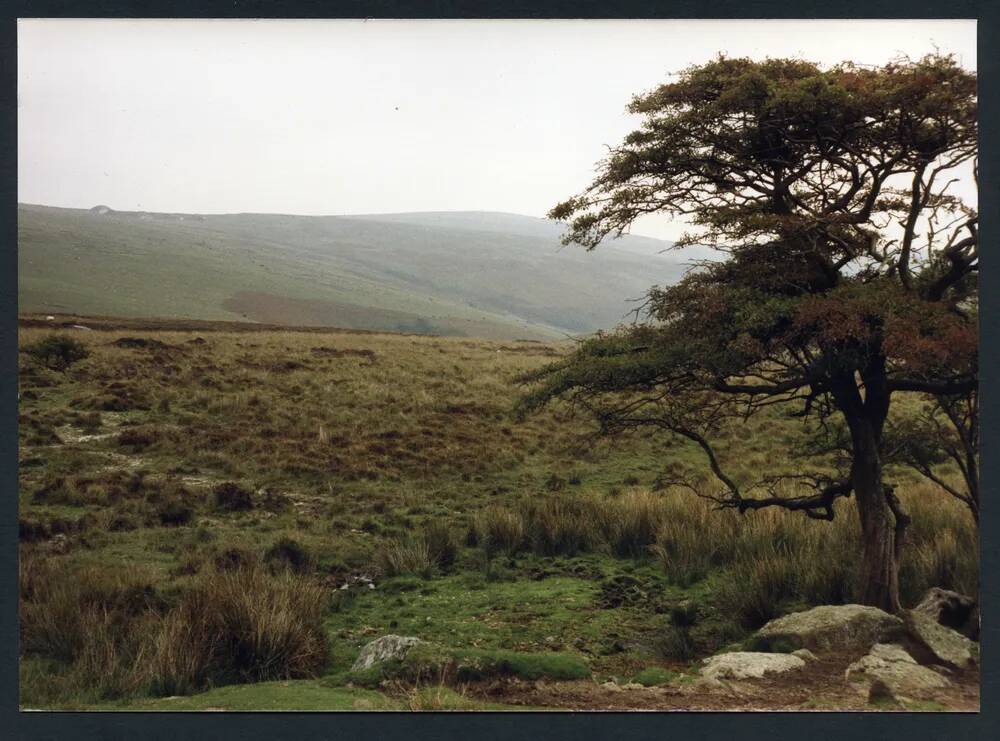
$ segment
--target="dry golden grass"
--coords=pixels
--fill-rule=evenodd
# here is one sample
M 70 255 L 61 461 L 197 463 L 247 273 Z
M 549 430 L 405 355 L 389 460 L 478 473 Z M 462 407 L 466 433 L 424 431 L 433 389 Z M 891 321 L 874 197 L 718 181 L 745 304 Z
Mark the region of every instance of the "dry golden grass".
M 322 622 L 328 598 L 326 590 L 312 581 L 287 572 L 271 573 L 255 566 L 224 571 L 209 570 L 174 604 L 168 604 L 152 585 L 135 574 L 113 576 L 98 569 L 73 570 L 23 553 L 20 566 L 21 586 L 20 617 L 22 654 L 56 660 L 68 667 L 66 688 L 71 694 L 109 700 L 145 691 L 157 695 L 183 694 L 219 684 L 314 677 L 328 662 L 327 637 Z
M 841 504 L 833 522 L 812 521 L 800 513 L 774 508 L 740 514 L 730 510 L 717 511 L 712 503 L 680 488 L 657 493 L 635 488 L 617 497 L 581 496 L 560 493 L 521 502 L 512 508 L 492 507 L 481 511 L 474 523 L 475 542 L 486 548 L 509 553 L 524 549 L 546 556 L 596 551 L 627 557 L 655 556 L 672 582 L 685 587 L 716 573 L 719 604 L 745 627 L 754 628 L 787 610 L 790 604 L 802 605 L 851 602 L 855 598 L 860 532 L 851 503 Z M 911 512 L 914 523 L 908 535 L 901 574 L 904 603 L 913 605 L 931 586 L 942 586 L 973 594 L 978 592 L 976 529 L 965 507 L 922 483 L 900 491 L 903 503 Z

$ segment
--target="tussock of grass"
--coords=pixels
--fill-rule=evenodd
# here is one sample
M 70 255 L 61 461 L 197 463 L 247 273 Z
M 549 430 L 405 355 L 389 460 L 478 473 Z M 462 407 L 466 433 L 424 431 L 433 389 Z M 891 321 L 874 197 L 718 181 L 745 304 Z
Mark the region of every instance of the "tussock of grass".
M 19 565 L 20 599 L 19 615 L 21 648 L 26 655 L 46 658 L 70 669 L 64 673 L 63 688 L 71 694 L 87 693 L 101 700 L 135 693 L 142 684 L 140 665 L 144 654 L 143 636 L 148 636 L 167 606 L 151 585 L 132 572 L 116 574 L 94 569 L 71 572 L 61 565 L 22 555 Z
M 388 543 L 378 551 L 376 563 L 378 568 L 383 576 L 390 577 L 409 575 L 416 575 L 425 578 L 430 578 L 433 573 L 435 563 L 426 539 L 421 538 L 409 538 Z
M 446 522 L 432 521 L 425 526 L 423 533 L 423 539 L 427 546 L 428 554 L 430 558 L 438 568 L 446 571 L 453 566 L 458 556 L 460 545 L 454 529 Z
M 149 584 L 131 574 L 113 575 L 97 570 L 72 570 L 30 557 L 20 559 L 20 616 L 21 642 L 23 654 L 63 665 L 62 692 L 73 698 L 110 699 L 148 694 L 157 695 L 185 694 L 214 685 L 316 676 L 328 660 L 327 638 L 322 624 L 327 592 L 317 585 L 286 572 L 275 576 L 258 568 L 243 568 L 225 572 L 209 571 L 172 605 Z
M 595 517 L 594 509 L 590 500 L 572 496 L 554 496 L 526 502 L 522 505 L 520 515 L 526 535 L 527 547 L 534 553 L 545 556 L 571 555 L 595 550 L 601 542 L 600 522 Z
M 303 544 L 293 538 L 283 536 L 264 552 L 264 561 L 275 568 L 287 568 L 296 573 L 302 574 L 311 571 L 315 566 L 315 557 Z
M 504 553 L 510 554 L 515 553 L 523 547 L 525 536 L 525 524 L 521 514 L 506 508 L 497 506 L 489 506 L 476 515 L 472 524 L 467 542 L 479 546 L 489 555 Z
M 183 694 L 212 685 L 301 678 L 316 676 L 328 660 L 327 638 L 321 621 L 328 595 L 320 586 L 287 573 L 273 575 L 259 569 L 250 568 L 223 572 L 211 572 L 168 614 L 155 638 L 148 669 L 151 693 L 162 695 Z
M 605 530 L 612 552 L 619 556 L 628 557 L 637 557 L 645 555 L 652 544 L 656 542 L 657 534 L 668 513 L 664 507 L 662 498 L 654 494 L 640 490 L 632 490 L 618 498 L 604 503 L 602 521 L 605 525 Z

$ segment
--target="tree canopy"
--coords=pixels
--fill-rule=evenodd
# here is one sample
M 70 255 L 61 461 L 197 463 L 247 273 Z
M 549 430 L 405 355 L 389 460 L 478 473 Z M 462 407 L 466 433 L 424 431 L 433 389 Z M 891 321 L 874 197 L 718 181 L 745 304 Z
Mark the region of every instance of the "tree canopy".
M 599 164 L 596 179 L 582 194 L 556 206 L 549 216 L 570 223 L 563 241 L 593 249 L 608 237 L 623 234 L 641 215 L 657 212 L 684 218 L 693 228 L 676 246 L 708 245 L 721 259 L 703 262 L 675 286 L 652 288 L 633 323 L 585 340 L 571 356 L 525 378 L 534 385 L 521 402 L 527 412 L 559 396 L 591 410 L 607 432 L 648 425 L 683 436 L 700 446 L 719 484 L 717 503 L 743 511 L 776 505 L 832 520 L 836 500 L 854 496 L 864 535 L 862 601 L 898 611 L 898 562 L 908 518 L 882 471 L 887 458 L 885 427 L 893 393 L 925 393 L 952 406 L 975 391 L 977 380 L 978 211 L 953 193 L 956 183 L 977 176 L 976 77 L 945 56 L 930 56 L 872 68 L 846 63 L 827 69 L 799 59 L 719 59 L 682 71 L 675 80 L 633 100 L 629 108 L 643 123 Z M 842 421 L 849 439 L 845 468 L 837 476 L 798 473 L 799 493 L 779 494 L 772 478 L 746 490 L 724 471 L 710 441 L 721 425 L 779 403 L 797 405 L 799 415 Z M 920 451 L 911 434 L 910 462 Z

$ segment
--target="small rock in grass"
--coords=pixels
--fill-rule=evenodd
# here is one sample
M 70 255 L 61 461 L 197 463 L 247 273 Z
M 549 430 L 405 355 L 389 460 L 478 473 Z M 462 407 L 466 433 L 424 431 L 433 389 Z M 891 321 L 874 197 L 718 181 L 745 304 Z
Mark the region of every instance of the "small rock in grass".
M 52 552 L 60 555 L 67 553 L 70 549 L 70 542 L 66 534 L 58 533 L 49 541 L 48 545 Z
M 769 673 L 779 673 L 801 668 L 806 665 L 802 658 L 788 654 L 753 652 L 733 652 L 710 657 L 702 661 L 704 665 L 699 672 L 701 676 L 716 680 L 727 679 L 735 680 L 760 678 Z
M 372 641 L 363 647 L 357 659 L 352 667 L 352 671 L 361 671 L 383 662 L 395 659 L 400 660 L 404 659 L 411 648 L 425 642 L 418 638 L 394 635 L 386 635 Z

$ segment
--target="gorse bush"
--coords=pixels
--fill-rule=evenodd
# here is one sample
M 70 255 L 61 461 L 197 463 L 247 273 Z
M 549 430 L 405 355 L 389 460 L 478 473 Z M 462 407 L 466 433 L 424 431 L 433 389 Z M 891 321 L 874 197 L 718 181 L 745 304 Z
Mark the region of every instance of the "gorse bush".
M 89 353 L 83 343 L 66 335 L 51 335 L 33 343 L 22 347 L 23 352 L 37 359 L 47 367 L 56 370 L 63 370 L 75 363 L 87 357 Z

